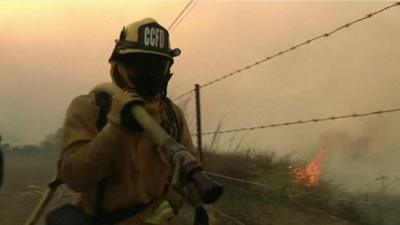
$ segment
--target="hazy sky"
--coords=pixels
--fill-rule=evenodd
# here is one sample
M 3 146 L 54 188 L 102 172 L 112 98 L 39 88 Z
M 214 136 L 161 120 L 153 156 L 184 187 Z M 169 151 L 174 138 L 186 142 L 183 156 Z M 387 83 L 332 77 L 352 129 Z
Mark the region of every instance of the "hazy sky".
M 13 1 L 1 0 L 0 5 L 0 130 L 6 142 L 13 144 L 37 143 L 61 126 L 66 107 L 76 95 L 88 93 L 95 84 L 109 80 L 107 60 L 122 26 L 144 17 L 153 17 L 165 26 L 169 25 L 187 2 L 182 1 Z M 214 131 L 219 121 L 223 123 L 222 129 L 290 121 L 358 112 L 364 112 L 399 107 L 400 71 L 400 7 L 396 7 L 327 38 L 272 60 L 245 72 L 202 90 L 204 131 Z M 291 46 L 391 4 L 390 2 L 321 2 L 199 1 L 187 17 L 171 34 L 172 46 L 181 48 L 183 53 L 176 61 L 173 70 L 175 74 L 170 86 L 170 95 L 176 96 L 192 88 L 196 82 L 201 84 L 265 57 L 274 54 Z M 345 145 L 360 139 L 368 139 L 368 146 L 359 151 L 374 152 L 399 152 L 398 133 L 400 112 L 381 116 L 271 129 L 221 138 L 220 145 L 235 145 L 242 140 L 242 145 L 269 148 L 282 153 L 297 152 L 299 156 L 308 157 L 300 152 L 316 153 L 322 133 L 331 133 L 337 140 L 336 151 L 347 152 Z M 189 121 L 193 121 L 193 105 L 191 100 L 186 110 Z M 395 165 L 394 157 L 387 156 L 385 162 Z M 347 142 L 341 143 L 344 136 Z

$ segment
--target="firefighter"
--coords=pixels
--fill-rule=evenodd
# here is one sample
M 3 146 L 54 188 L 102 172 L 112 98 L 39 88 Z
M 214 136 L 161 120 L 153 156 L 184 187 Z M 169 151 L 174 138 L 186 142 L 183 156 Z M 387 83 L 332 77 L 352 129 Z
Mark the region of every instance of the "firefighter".
M 78 194 L 72 203 L 47 216 L 47 224 L 117 224 L 121 225 L 164 224 L 175 224 L 175 216 L 186 198 L 195 207 L 199 204 L 198 197 L 194 191 L 188 190 L 184 198 L 169 186 L 172 173 L 172 168 L 158 151 L 150 137 L 130 115 L 129 111 L 131 104 L 141 104 L 154 119 L 173 137 L 179 142 L 185 145 L 192 155 L 198 159 L 183 113 L 174 103 L 166 97 L 168 81 L 172 75 L 170 69 L 176 56 L 180 54 L 180 49 L 171 49 L 168 31 L 151 18 L 146 18 L 123 27 L 109 61 L 112 82 L 125 91 L 113 96 L 91 93 L 76 97 L 69 105 L 63 127 L 59 164 L 59 178 Z M 82 212 L 82 219 L 77 213 Z

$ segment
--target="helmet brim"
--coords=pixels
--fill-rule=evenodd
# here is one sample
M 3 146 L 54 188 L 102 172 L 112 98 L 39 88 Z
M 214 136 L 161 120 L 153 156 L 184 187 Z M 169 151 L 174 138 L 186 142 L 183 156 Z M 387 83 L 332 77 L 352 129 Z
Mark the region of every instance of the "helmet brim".
M 126 49 L 122 49 L 118 50 L 118 53 L 121 55 L 123 55 L 135 53 L 142 53 L 153 54 L 166 57 L 171 60 L 173 60 L 173 56 L 172 58 L 170 54 L 169 56 L 168 54 L 156 51 L 147 50 L 139 49 L 132 49 L 128 48 Z

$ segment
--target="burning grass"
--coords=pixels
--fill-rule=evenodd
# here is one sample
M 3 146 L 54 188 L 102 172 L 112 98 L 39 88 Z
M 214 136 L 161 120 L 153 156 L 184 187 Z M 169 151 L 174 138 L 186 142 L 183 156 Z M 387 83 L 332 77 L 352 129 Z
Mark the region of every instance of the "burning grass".
M 353 222 L 348 224 L 360 224 L 360 217 L 352 205 L 347 205 L 348 209 L 344 212 L 339 209 L 339 205 L 333 200 L 335 192 L 340 188 L 329 182 L 320 180 L 319 174 L 314 171 L 320 171 L 320 164 L 323 157 L 323 152 L 327 149 L 327 145 L 323 145 L 314 159 L 309 164 L 302 166 L 298 163 L 294 163 L 289 156 L 283 157 L 277 157 L 272 154 L 266 154 L 250 156 L 249 154 L 229 153 L 224 154 L 210 153 L 206 153 L 206 168 L 211 171 L 222 173 L 226 175 L 257 182 L 265 184 L 265 187 L 255 186 L 220 179 L 218 180 L 224 184 L 226 192 L 222 200 L 216 207 L 229 214 L 239 218 L 247 225 L 258 224 L 270 224 L 264 221 L 280 221 L 272 224 L 282 224 L 288 222 L 288 224 L 303 224 L 303 222 L 291 223 L 286 220 L 289 220 L 280 214 L 284 212 L 299 214 L 303 217 L 317 218 L 321 219 L 320 224 L 334 224 L 330 222 L 323 219 L 339 221 L 349 220 Z M 346 222 L 342 222 L 337 224 L 346 224 Z M 292 168 L 298 168 L 296 171 Z
M 319 185 L 320 181 L 322 165 L 326 153 L 329 149 L 331 145 L 331 140 L 329 136 L 325 136 L 323 140 L 322 144 L 319 150 L 314 159 L 310 162 L 304 167 L 292 165 L 289 165 L 289 169 L 292 171 L 293 175 L 293 182 L 297 184 L 302 184 L 307 186 L 308 187 L 316 187 Z

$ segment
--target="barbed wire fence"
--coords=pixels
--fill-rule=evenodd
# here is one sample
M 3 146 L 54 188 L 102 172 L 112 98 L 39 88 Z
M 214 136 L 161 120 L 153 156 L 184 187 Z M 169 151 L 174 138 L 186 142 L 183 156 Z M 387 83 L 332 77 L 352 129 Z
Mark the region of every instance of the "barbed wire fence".
M 271 60 L 279 57 L 315 42 L 315 41 L 330 37 L 339 32 L 351 27 L 356 24 L 366 21 L 371 18 L 388 10 L 400 5 L 399 1 L 378 10 L 339 26 L 322 34 L 313 37 L 276 53 L 242 67 L 231 72 L 217 77 L 217 78 L 202 84 L 195 84 L 195 88 L 187 91 L 172 99 L 178 101 L 185 97 L 191 97 L 196 96 L 195 103 L 196 111 L 199 115 L 196 115 L 197 129 L 197 133 L 192 134 L 192 136 L 196 136 L 198 141 L 198 146 L 201 155 L 203 155 L 202 151 L 201 140 L 203 136 L 210 135 L 217 135 L 247 131 L 262 130 L 260 129 L 283 127 L 311 123 L 315 123 L 345 119 L 380 115 L 399 112 L 400 108 L 385 109 L 361 113 L 354 113 L 309 119 L 260 125 L 236 128 L 206 132 L 202 132 L 201 123 L 201 104 L 200 99 L 201 93 L 201 89 L 211 86 L 255 67 Z M 267 184 L 242 179 L 213 172 L 208 172 L 208 175 L 221 179 L 228 180 L 237 183 L 260 187 L 266 190 L 271 190 Z M 400 208 L 392 207 L 364 201 L 360 201 L 339 197 L 333 199 L 339 202 L 343 202 L 388 210 L 400 211 Z M 216 212 L 221 216 L 233 221 L 237 224 L 242 225 L 245 224 L 236 218 L 221 212 Z

